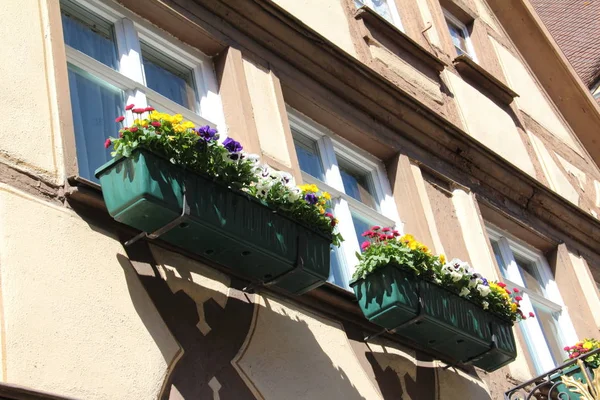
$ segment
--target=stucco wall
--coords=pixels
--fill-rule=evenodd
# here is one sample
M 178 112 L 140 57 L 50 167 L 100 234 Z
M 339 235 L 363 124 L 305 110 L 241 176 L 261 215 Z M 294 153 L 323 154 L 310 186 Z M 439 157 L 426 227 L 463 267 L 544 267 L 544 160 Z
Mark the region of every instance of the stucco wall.
M 3 113 L 3 126 L 0 130 L 0 161 L 35 174 L 53 183 L 62 182 L 63 169 L 58 116 L 56 100 L 57 96 L 54 75 L 54 58 L 58 56 L 53 53 L 50 32 L 51 28 L 48 24 L 48 12 L 45 1 L 10 1 L 3 5 L 2 16 L 4 23 L 0 24 L 0 35 L 4 38 L 2 45 L 3 61 L 0 65 L 0 101 Z
M 2 184 L 0 188 L 0 269 L 2 304 L 2 339 L 4 381 L 67 396 L 90 399 L 155 399 L 160 390 L 170 365 L 179 351 L 179 347 L 158 314 L 136 276 L 132 275 L 121 244 L 108 233 L 83 220 L 71 211 L 31 197 Z

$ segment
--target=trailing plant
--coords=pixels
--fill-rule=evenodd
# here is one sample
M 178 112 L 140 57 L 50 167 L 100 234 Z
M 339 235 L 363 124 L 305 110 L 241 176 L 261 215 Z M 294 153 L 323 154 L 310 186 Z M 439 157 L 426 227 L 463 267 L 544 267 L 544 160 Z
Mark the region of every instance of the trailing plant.
M 265 165 L 260 165 L 259 155 L 244 153 L 242 144 L 229 137 L 221 142 L 217 130 L 207 125 L 196 128 L 192 122 L 184 120 L 181 114 L 172 115 L 158 112 L 153 107 L 137 108 L 132 104 L 124 108 L 133 115 L 133 124 L 119 129 L 117 137 L 111 137 L 105 141 L 105 149 L 113 145 L 112 157 L 130 157 L 136 148 L 145 148 L 188 170 L 206 175 L 231 187 L 248 193 L 256 197 L 266 204 L 309 226 L 313 227 L 326 234 L 331 235 L 333 244 L 338 246 L 343 239 L 336 229 L 337 221 L 326 209 L 330 206 L 331 197 L 328 193 L 322 192 L 314 185 L 296 186 L 291 175 L 285 172 L 273 170 Z M 115 122 L 123 124 L 126 118 L 120 115 Z
M 507 289 L 505 284 L 500 282 L 490 282 L 470 267 L 468 263 L 455 258 L 447 263 L 444 255 L 434 256 L 427 246 L 417 241 L 412 235 L 408 234 L 401 236 L 396 230 L 375 226 L 361 235 L 367 239 L 361 246 L 362 254 L 357 254 L 359 263 L 353 276 L 353 280 L 362 279 L 380 268 L 391 264 L 445 288 L 465 298 L 478 304 L 484 309 L 513 321 L 519 321 L 527 318 L 520 309 L 521 297 L 517 288 L 512 290 Z M 534 313 L 529 313 L 529 317 L 534 317 Z

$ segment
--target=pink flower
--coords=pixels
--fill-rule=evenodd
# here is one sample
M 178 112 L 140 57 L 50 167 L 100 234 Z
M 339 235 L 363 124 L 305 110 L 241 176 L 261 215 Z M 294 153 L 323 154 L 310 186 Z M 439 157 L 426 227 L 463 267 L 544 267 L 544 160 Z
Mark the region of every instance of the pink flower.
M 515 293 L 519 293 L 519 289 L 518 288 L 514 288 L 513 290 Z
M 363 232 L 361 236 L 366 237 L 371 237 L 371 236 L 373 232 L 371 231 L 367 231 Z
M 502 288 L 505 288 L 506 286 L 507 285 L 501 282 L 498 282 L 497 285 Z
M 511 291 L 507 289 L 505 289 L 505 290 L 507 294 L 511 294 Z
M 522 297 L 520 296 L 516 296 L 515 299 L 517 302 L 522 301 Z
M 364 251 L 370 247 L 371 243 L 367 241 L 364 241 L 361 245 L 361 250 Z
M 130 127 L 129 130 L 130 132 L 134 133 L 138 131 L 138 127 L 134 126 L 132 127 Z
M 581 353 L 575 352 L 570 355 L 574 358 L 578 357 L 580 354 Z
M 565 346 L 563 350 L 565 351 L 569 351 L 570 349 L 570 347 L 569 346 Z
M 529 317 L 531 318 L 535 318 L 535 314 L 533 312 L 529 312 Z
M 112 143 L 110 139 L 106 139 L 105 144 L 104 142 L 104 146 L 107 150 L 110 147 L 111 143 Z
M 382 230 L 382 232 L 385 232 L 386 233 L 391 231 L 392 230 L 388 227 L 384 227 Z
M 370 228 L 372 229 L 370 230 L 376 231 L 381 229 L 381 227 L 379 226 L 374 226 Z
M 147 112 L 151 112 L 156 110 L 154 108 L 149 106 L 150 107 L 146 107 L 145 110 Z
M 125 109 L 126 110 L 132 110 L 135 106 L 134 104 L 130 104 L 126 106 Z
M 387 239 L 387 235 L 383 234 L 379 234 L 379 239 L 381 240 L 385 240 Z
M 160 127 L 161 125 L 162 124 L 158 121 L 155 121 L 151 122 L 151 125 L 155 127 Z
M 134 113 L 141 114 L 145 112 L 146 109 L 144 108 L 136 108 L 131 111 Z
M 117 123 L 118 123 L 122 122 L 125 118 L 124 116 L 120 116 L 116 118 L 115 121 Z
M 393 230 L 392 233 L 394 236 L 395 237 L 401 236 L 400 235 L 400 234 L 397 230 Z
M 394 239 L 394 235 L 392 234 L 388 234 L 386 238 L 389 240 L 393 240 Z

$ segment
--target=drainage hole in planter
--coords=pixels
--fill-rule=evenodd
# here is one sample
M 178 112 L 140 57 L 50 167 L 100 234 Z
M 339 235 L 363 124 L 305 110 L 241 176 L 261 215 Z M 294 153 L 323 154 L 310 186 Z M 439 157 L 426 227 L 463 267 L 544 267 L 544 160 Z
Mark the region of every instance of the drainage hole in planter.
M 430 340 L 429 339 L 428 344 L 433 344 L 437 341 L 435 340 Z
M 189 223 L 188 223 L 182 222 L 184 223 L 179 224 L 180 229 L 181 228 L 185 228 L 189 227 Z
M 456 344 L 457 342 L 459 344 L 464 342 L 464 340 L 463 339 L 460 339 L 456 340 Z
M 252 253 L 249 251 L 243 251 L 241 254 L 241 255 L 246 256 L 250 255 Z
M 205 253 L 206 255 L 210 255 L 214 253 L 214 250 L 210 249 L 206 250 Z

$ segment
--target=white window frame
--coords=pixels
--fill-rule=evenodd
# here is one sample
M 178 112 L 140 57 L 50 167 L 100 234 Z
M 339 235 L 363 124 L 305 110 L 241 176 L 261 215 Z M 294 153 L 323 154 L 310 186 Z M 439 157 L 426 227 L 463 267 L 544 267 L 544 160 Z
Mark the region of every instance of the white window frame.
M 462 31 L 465 37 L 465 43 L 467 48 L 466 51 L 468 56 L 475 62 L 477 61 L 476 53 L 471 41 L 470 34 L 466 25 L 447 10 L 443 8 L 443 13 L 446 20 L 447 26 L 449 21 L 458 28 Z M 452 47 L 455 48 L 454 44 L 450 36 Z M 450 29 L 448 25 L 448 34 Z
M 562 347 L 575 343 L 578 339 L 569 315 L 549 266 L 543 254 L 538 250 L 515 238 L 509 234 L 490 224 L 486 224 L 487 233 L 490 240 L 497 243 L 502 258 L 506 267 L 506 275 L 503 280 L 511 286 L 519 289 L 522 294 L 523 299 L 521 303 L 523 310 L 533 310 L 533 302 L 553 312 L 559 313 L 558 323 L 560 330 L 558 340 Z M 529 318 L 519 324 L 525 337 L 531 358 L 538 374 L 557 367 L 547 344 L 540 324 L 537 318 Z M 529 291 L 526 287 L 515 259 L 514 253 L 534 265 L 543 283 L 544 296 Z M 564 353 L 566 360 L 568 354 Z
M 349 289 L 348 283 L 356 267 L 356 252 L 360 252 L 360 243 L 353 225 L 352 212 L 379 225 L 393 227 L 402 232 L 404 227 L 400 220 L 385 169 L 381 161 L 351 144 L 292 108 L 287 107 L 288 117 L 291 129 L 312 140 L 316 143 L 319 157 L 323 168 L 325 181 L 320 180 L 302 171 L 303 183 L 316 184 L 320 189 L 331 193 L 334 216 L 339 220 L 338 229 L 345 239 L 340 248 L 343 258 L 340 262 L 346 289 Z M 345 160 L 349 161 L 368 174 L 373 187 L 377 210 L 372 208 L 353 198 L 345 193 L 336 155 L 342 156 Z
M 114 25 L 115 41 L 119 66 L 118 70 L 113 69 L 85 54 L 65 44 L 67 62 L 122 90 L 125 94 L 126 104 L 134 104 L 138 107 L 146 107 L 150 101 L 159 111 L 182 114 L 182 116 L 198 125 L 209 125 L 223 131 L 221 137 L 225 137 L 224 116 L 215 73 L 211 59 L 196 49 L 175 39 L 125 8 L 113 3 L 109 4 L 104 0 L 71 0 L 72 2 L 105 19 Z M 157 50 L 191 69 L 194 77 L 194 84 L 197 95 L 195 110 L 191 110 L 178 104 L 146 86 L 140 44 L 143 41 Z M 130 124 L 134 122 L 130 114 L 126 122 Z
M 402 24 L 400 15 L 398 11 L 394 0 L 386 0 L 386 3 L 389 7 L 392 19 L 391 23 L 395 26 L 400 30 L 404 32 L 404 29 Z M 357 8 L 363 7 L 367 7 L 369 8 L 379 15 L 376 10 L 373 4 L 372 0 L 355 0 L 355 4 Z M 383 16 L 382 18 L 386 19 Z

